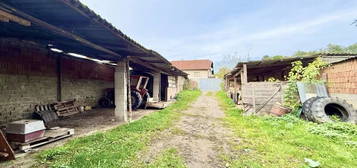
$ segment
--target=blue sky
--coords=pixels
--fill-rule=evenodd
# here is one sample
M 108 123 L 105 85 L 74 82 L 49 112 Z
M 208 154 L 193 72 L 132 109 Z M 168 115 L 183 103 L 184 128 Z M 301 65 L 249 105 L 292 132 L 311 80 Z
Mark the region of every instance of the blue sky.
M 220 61 L 226 55 L 235 54 L 245 58 L 249 55 L 249 60 L 256 60 L 265 55 L 290 55 L 299 50 L 315 50 L 323 48 L 330 43 L 346 46 L 357 42 L 357 27 L 350 25 L 357 17 L 357 0 L 100 0 L 80 0 L 85 4 L 132 38 L 147 48 L 157 51 L 170 60 L 195 59 L 210 59 L 214 61 Z

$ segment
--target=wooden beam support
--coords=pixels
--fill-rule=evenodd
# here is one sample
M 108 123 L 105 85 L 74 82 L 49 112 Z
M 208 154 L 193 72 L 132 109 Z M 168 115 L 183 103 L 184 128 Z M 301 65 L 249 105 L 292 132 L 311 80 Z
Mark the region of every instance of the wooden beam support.
M 27 20 L 21 18 L 11 14 L 5 11 L 0 9 L 0 21 L 7 22 L 12 21 L 24 26 L 31 26 L 31 22 Z
M 241 72 L 241 79 L 242 85 L 245 84 L 249 83 L 248 82 L 247 66 L 247 64 L 243 64 L 243 68 Z
M 57 27 L 47 23 L 41 20 L 31 16 L 8 5 L 2 2 L 0 2 L 0 7 L 3 8 L 8 9 L 12 13 L 20 16 L 31 21 L 36 24 L 42 27 L 50 30 L 54 32 L 67 38 L 72 39 L 79 42 L 80 43 L 88 46 L 95 49 L 115 56 L 122 57 L 121 55 L 105 48 L 97 45 L 89 41 L 84 39 L 81 37 L 69 32 Z
M 56 54 L 56 64 L 57 80 L 57 101 L 62 101 L 62 61 L 61 56 L 60 54 Z

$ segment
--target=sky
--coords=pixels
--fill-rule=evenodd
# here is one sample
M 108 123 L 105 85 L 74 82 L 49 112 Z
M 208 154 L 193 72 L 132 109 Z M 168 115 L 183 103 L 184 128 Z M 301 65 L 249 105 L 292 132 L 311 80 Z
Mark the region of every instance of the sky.
M 107 20 L 124 33 L 147 48 L 155 50 L 169 60 L 208 59 L 218 62 L 228 55 L 236 55 L 251 60 L 256 60 L 266 55 L 291 55 L 296 51 L 301 50 L 308 51 L 322 49 L 331 43 L 346 46 L 356 43 L 357 27 L 351 24 L 357 17 L 357 0 L 80 0 L 86 5 Z

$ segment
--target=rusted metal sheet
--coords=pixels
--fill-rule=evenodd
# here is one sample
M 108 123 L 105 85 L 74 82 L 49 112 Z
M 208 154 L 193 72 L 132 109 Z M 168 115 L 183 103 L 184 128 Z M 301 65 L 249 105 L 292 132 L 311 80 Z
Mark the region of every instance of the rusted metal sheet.
M 298 92 L 299 92 L 300 100 L 301 102 L 305 102 L 308 99 L 312 97 L 329 97 L 329 95 L 327 91 L 327 89 L 324 83 L 314 84 L 301 82 L 297 82 Z

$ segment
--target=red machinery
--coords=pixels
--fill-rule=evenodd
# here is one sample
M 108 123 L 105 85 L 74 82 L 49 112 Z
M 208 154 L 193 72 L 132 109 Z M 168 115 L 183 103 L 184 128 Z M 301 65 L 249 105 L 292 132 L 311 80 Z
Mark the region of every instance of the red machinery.
M 150 97 L 148 90 L 146 88 L 148 84 L 149 80 L 149 77 L 138 75 L 132 75 L 131 78 L 130 89 L 131 87 L 131 106 L 133 110 L 135 110 L 141 107 L 145 107 L 147 102 Z M 110 107 L 114 107 L 114 99 L 115 95 L 114 92 L 114 88 L 109 88 L 105 90 L 105 92 L 104 97 L 100 99 L 99 104 L 102 107 L 106 107 L 104 108 Z

